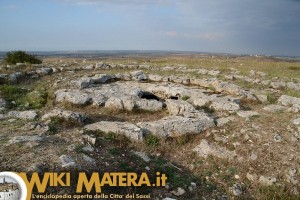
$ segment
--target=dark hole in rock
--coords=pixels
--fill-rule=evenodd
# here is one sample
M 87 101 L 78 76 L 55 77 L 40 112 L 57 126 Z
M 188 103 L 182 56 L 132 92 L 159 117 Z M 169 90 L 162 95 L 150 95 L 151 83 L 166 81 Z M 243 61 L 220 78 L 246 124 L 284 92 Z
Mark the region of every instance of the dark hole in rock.
M 180 98 L 176 96 L 171 96 L 170 99 L 177 100 Z
M 160 101 L 160 98 L 153 94 L 149 92 L 143 92 L 140 96 L 140 98 L 147 99 L 149 100 L 154 99 L 158 101 Z

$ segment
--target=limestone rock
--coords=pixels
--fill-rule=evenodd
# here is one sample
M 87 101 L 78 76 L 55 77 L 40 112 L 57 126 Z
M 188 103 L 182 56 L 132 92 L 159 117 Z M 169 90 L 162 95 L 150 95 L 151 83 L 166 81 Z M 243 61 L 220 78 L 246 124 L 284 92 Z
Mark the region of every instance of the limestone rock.
M 48 75 L 52 73 L 53 72 L 52 68 L 39 68 L 41 69 L 37 69 L 36 72 L 37 74 Z
M 7 105 L 6 101 L 4 99 L 0 98 L 0 111 L 5 109 L 6 105 Z
M 179 116 L 172 116 L 166 117 L 157 121 L 147 122 L 143 122 L 136 124 L 140 127 L 146 131 L 146 132 L 151 133 L 157 136 L 162 137 L 174 137 L 189 134 L 201 133 L 203 131 L 207 129 L 215 126 L 213 119 L 207 116 L 203 113 L 203 116 L 199 115 L 198 118 L 190 118 Z
M 225 98 L 217 98 L 213 100 L 210 106 L 210 108 L 214 109 L 215 110 L 233 111 L 241 110 L 240 109 L 240 105 L 237 103 L 231 100 L 231 98 L 227 98 L 223 97 Z
M 63 118 L 67 120 L 72 120 L 80 122 L 85 122 L 87 117 L 86 116 L 79 113 L 65 110 L 57 109 L 55 109 L 51 111 L 42 116 L 42 120 L 47 120 L 52 118 L 53 117 Z
M 268 102 L 268 98 L 267 95 L 261 94 L 260 95 L 256 95 L 257 99 L 262 103 L 264 103 Z
M 223 126 L 232 121 L 234 121 L 234 118 L 232 117 L 223 117 L 216 120 L 217 127 L 218 126 L 219 127 Z
M 67 90 L 63 89 L 55 92 L 56 100 L 58 102 L 68 102 L 77 105 L 84 105 L 88 104 L 92 102 L 92 98 L 86 93 L 80 90 Z
M 112 97 L 107 100 L 105 104 L 105 107 L 113 109 L 122 110 L 126 110 L 131 111 L 135 109 L 139 109 L 151 111 L 157 111 L 162 110 L 163 105 L 162 102 L 156 101 L 158 100 L 153 100 L 141 99 L 137 97 L 131 96 L 125 96 L 121 97 Z
M 235 151 L 230 151 L 223 147 L 218 146 L 214 144 L 210 144 L 207 140 L 203 139 L 200 144 L 193 149 L 193 151 L 197 152 L 198 155 L 205 158 L 210 155 L 220 158 L 232 159 L 237 155 Z
M 166 100 L 167 108 L 168 110 L 171 115 L 180 115 L 184 113 L 185 112 L 194 112 L 195 110 L 195 109 L 192 105 L 185 101 L 181 100 L 176 100 L 168 99 Z
M 159 82 L 163 80 L 163 77 L 159 75 L 154 75 L 150 74 L 148 78 L 150 81 L 154 81 Z
M 147 76 L 145 75 L 143 71 L 139 70 L 140 71 L 136 71 L 130 72 L 132 79 L 135 80 L 140 81 L 147 80 Z
M 292 123 L 295 125 L 300 125 L 300 118 L 295 118 L 297 119 L 292 120 Z
M 255 116 L 259 116 L 260 114 L 254 111 L 239 111 L 238 110 L 237 115 L 244 118 L 249 118 Z
M 72 157 L 65 155 L 61 155 L 60 158 L 62 167 L 65 168 L 72 167 L 76 166 L 76 164 L 74 160 L 73 161 Z
M 8 114 L 9 117 L 14 117 L 25 120 L 33 120 L 37 118 L 38 117 L 38 113 L 37 115 L 36 111 L 32 111 L 32 110 L 30 111 L 10 111 Z
M 106 133 L 113 132 L 117 134 L 125 135 L 127 137 L 134 140 L 143 140 L 144 138 L 142 129 L 133 124 L 126 122 L 117 122 L 101 121 L 103 122 L 99 122 L 92 124 L 87 125 L 83 128 L 86 130 L 88 130 L 93 131 L 98 130 L 102 131 Z
M 300 111 L 300 98 L 292 97 L 293 96 L 282 95 L 278 100 L 278 102 L 282 105 L 286 106 L 290 106 L 290 109 L 289 107 L 288 111 L 295 112 L 295 113 Z
M 269 186 L 274 184 L 277 180 L 275 177 L 270 177 L 260 176 L 259 179 L 259 181 L 261 184 Z
M 279 105 L 278 105 L 272 104 L 274 105 L 269 105 L 264 107 L 263 109 L 269 112 L 272 112 L 273 113 L 282 111 L 286 109 L 286 107 Z

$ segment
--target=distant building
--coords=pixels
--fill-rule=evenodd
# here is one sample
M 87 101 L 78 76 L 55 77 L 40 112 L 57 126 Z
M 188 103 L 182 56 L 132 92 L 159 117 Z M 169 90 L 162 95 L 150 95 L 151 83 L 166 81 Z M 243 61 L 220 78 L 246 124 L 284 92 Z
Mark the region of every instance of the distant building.
M 4 177 L 3 182 L 4 183 L 0 183 L 0 200 L 19 200 L 20 196 L 20 191 L 18 187 L 18 184 L 14 183 L 7 183 Z

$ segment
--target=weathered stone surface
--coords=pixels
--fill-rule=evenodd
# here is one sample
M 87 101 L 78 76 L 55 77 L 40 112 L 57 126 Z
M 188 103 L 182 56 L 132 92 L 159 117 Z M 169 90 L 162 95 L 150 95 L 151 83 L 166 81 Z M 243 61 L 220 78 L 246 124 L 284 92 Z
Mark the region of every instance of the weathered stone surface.
M 48 75 L 52 73 L 53 72 L 52 68 L 39 68 L 41 69 L 37 69 L 36 72 L 37 74 Z
M 16 72 L 9 75 L 9 81 L 13 82 L 14 83 L 18 82 L 18 81 L 22 76 L 23 78 L 23 73 L 21 72 Z
M 143 80 L 147 80 L 147 77 L 143 71 L 139 70 L 140 71 L 136 71 L 130 72 L 131 78 L 132 76 L 132 80 L 142 81 Z
M 234 101 L 234 100 L 230 98 L 223 97 L 221 98 L 217 98 L 213 100 L 210 106 L 210 108 L 215 109 L 213 110 L 217 110 L 220 111 L 218 110 L 231 111 L 236 111 L 240 109 L 240 105 Z
M 193 105 L 200 107 L 207 106 L 211 104 L 212 98 L 208 97 L 210 96 L 204 95 L 199 96 L 201 97 L 194 98 L 192 104 L 193 102 Z
M 276 184 L 277 179 L 274 177 L 270 177 L 260 176 L 259 178 L 259 182 L 264 185 L 269 186 L 274 184 L 275 182 Z
M 96 74 L 95 76 L 91 77 L 83 77 L 77 80 L 74 80 L 70 82 L 70 85 L 73 86 L 78 87 L 76 88 L 82 89 L 86 88 L 93 84 L 101 84 L 106 83 L 115 79 L 116 77 L 112 75 L 104 74 Z
M 214 156 L 215 157 L 227 159 L 232 159 L 237 155 L 235 151 L 230 151 L 225 148 L 218 146 L 214 144 L 209 143 L 207 140 L 203 139 L 198 146 L 197 146 L 192 150 L 194 151 L 200 156 L 206 158 L 210 155 Z
M 290 106 L 290 109 L 289 107 L 288 111 L 295 112 L 295 113 L 300 111 L 300 98 L 284 95 L 282 95 L 278 100 L 278 102 L 282 105 L 286 106 Z
M 157 136 L 162 137 L 173 137 L 180 136 L 186 134 L 191 134 L 200 133 L 205 130 L 214 126 L 215 126 L 213 119 L 207 116 L 203 113 L 203 114 L 202 118 L 199 114 L 198 118 L 190 118 L 179 116 L 174 116 L 166 117 L 162 119 L 157 121 L 147 122 L 143 122 L 136 124 L 140 127 L 146 131 L 146 132 L 151 133 Z
M 218 127 L 224 126 L 226 124 L 232 121 L 234 121 L 234 118 L 232 117 L 222 117 L 224 118 L 220 118 L 216 120 L 216 123 Z
M 73 90 L 67 90 L 63 89 L 55 92 L 56 100 L 58 102 L 68 102 L 77 105 L 83 105 L 88 104 L 92 102 L 92 98 L 86 93 L 80 90 L 76 90 L 72 89 Z
M 131 75 L 128 73 L 119 73 L 115 75 L 117 79 L 126 80 L 127 81 L 131 80 Z
M 270 85 L 272 88 L 277 89 L 281 89 L 286 87 L 286 83 L 282 81 L 277 81 L 279 82 L 271 82 Z
M 107 97 L 102 94 L 98 91 L 93 92 L 95 93 L 90 94 L 90 95 L 92 99 L 93 105 L 98 106 L 104 106 L 107 100 Z
M 260 114 L 254 111 L 239 111 L 238 110 L 237 115 L 244 118 L 247 118 L 255 116 L 259 116 Z
M 112 97 L 108 99 L 105 104 L 105 107 L 112 109 L 120 110 L 124 110 L 125 108 L 124 109 L 124 104 L 122 99 L 117 97 Z M 134 106 L 132 102 L 132 105 L 130 109 L 132 110 Z
M 300 83 L 288 82 L 287 82 L 286 86 L 288 87 L 286 88 L 292 89 L 298 91 L 300 91 Z
M 154 81 L 159 82 L 163 80 L 163 77 L 159 75 L 155 75 L 151 74 L 148 76 L 148 78 L 150 81 Z
M 297 119 L 292 120 L 292 123 L 295 125 L 300 125 L 300 118 L 295 118 Z
M 168 110 L 171 115 L 180 115 L 184 113 L 185 112 L 194 112 L 195 110 L 195 109 L 192 105 L 185 101 L 181 100 L 176 100 L 168 99 L 166 100 L 167 108 Z
M 133 96 L 126 96 L 122 97 L 112 97 L 107 100 L 105 104 L 105 107 L 113 109 L 122 110 L 126 110 L 131 111 L 134 109 L 139 109 L 151 111 L 157 111 L 162 110 L 163 105 L 162 102 L 156 101 L 158 100 L 153 100 L 141 99 L 137 97 Z
M 272 113 L 277 112 L 278 112 L 286 110 L 287 108 L 283 106 L 274 104 L 273 105 L 269 105 L 264 107 L 263 109 L 269 112 L 274 112 Z
M 191 91 L 186 88 L 185 88 L 181 86 L 175 85 L 171 84 L 173 85 L 151 85 L 147 88 L 147 92 L 148 91 L 156 95 L 161 98 L 165 99 L 169 99 L 170 98 L 177 97 L 177 98 L 185 96 L 191 96 Z
M 262 103 L 268 102 L 268 98 L 267 95 L 261 94 L 260 95 L 256 95 L 257 99 Z
M 84 77 L 80 78 L 81 79 L 71 81 L 70 84 L 72 86 L 74 86 L 80 89 L 87 88 L 91 83 L 91 79 L 87 77 Z
M 82 122 L 86 121 L 86 115 L 82 115 L 82 114 L 70 111 L 58 109 L 55 109 L 51 111 L 42 116 L 42 120 L 46 120 L 50 119 L 54 117 L 63 118 L 67 120 L 72 120 L 80 122 Z
M 61 155 L 60 158 L 62 167 L 65 168 L 71 167 L 75 167 L 76 165 L 76 164 L 72 157 L 71 157 L 67 155 Z
M 289 106 L 300 105 L 300 98 L 298 98 L 286 95 L 282 95 L 278 100 L 278 102 L 285 106 Z
M 36 111 L 10 111 L 8 114 L 9 117 L 14 117 L 25 120 L 33 120 L 37 118 L 38 117 L 38 113 L 37 115 Z
M 151 160 L 145 152 L 140 152 L 136 151 L 133 153 L 142 159 L 146 162 L 149 162 Z
M 142 129 L 133 124 L 126 122 L 115 122 L 103 121 L 98 123 L 90 124 L 85 126 L 84 129 L 87 130 L 93 131 L 98 130 L 102 131 L 106 133 L 113 132 L 117 134 L 121 134 L 124 135 L 129 138 L 135 140 L 143 140 L 144 138 L 143 132 Z

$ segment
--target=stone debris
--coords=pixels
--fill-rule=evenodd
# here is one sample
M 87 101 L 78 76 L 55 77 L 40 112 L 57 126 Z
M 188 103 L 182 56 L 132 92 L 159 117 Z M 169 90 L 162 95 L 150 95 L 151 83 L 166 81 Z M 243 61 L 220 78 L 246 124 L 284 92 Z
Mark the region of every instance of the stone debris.
M 130 72 L 130 74 L 132 78 L 132 80 L 143 81 L 147 80 L 147 77 L 143 71 L 139 70 L 140 71 L 136 71 Z
M 216 120 L 216 125 L 219 127 L 223 126 L 229 123 L 230 122 L 234 121 L 234 117 L 223 117 Z
M 183 196 L 181 195 L 185 194 L 185 190 L 183 188 L 179 187 L 175 190 L 171 191 L 172 194 L 176 196 Z
M 134 154 L 138 156 L 144 160 L 145 162 L 149 162 L 151 160 L 145 152 L 139 152 L 135 151 Z
M 270 177 L 262 176 L 263 175 L 260 176 L 258 181 L 262 184 L 268 186 L 270 186 L 274 184 L 275 182 L 276 184 L 277 179 L 274 177 Z
M 64 168 L 75 167 L 76 165 L 76 164 L 72 157 L 71 157 L 67 155 L 61 155 L 60 158 L 61 162 L 61 166 Z
M 19 119 L 28 120 L 33 120 L 37 118 L 38 117 L 38 113 L 37 115 L 36 111 L 34 111 L 30 110 L 32 111 L 11 111 L 6 115 L 9 117 L 15 117 Z
M 300 110 L 300 98 L 292 97 L 293 96 L 282 95 L 278 100 L 279 103 L 284 106 L 289 106 L 290 108 L 291 106 L 290 111 L 295 112 L 299 112 Z
M 76 112 L 66 110 L 58 109 L 54 109 L 50 111 L 42 116 L 42 120 L 46 120 L 57 117 L 60 118 L 62 118 L 66 120 L 72 120 L 80 122 L 85 122 L 87 118 L 87 116 Z
M 0 111 L 4 110 L 7 104 L 7 102 L 2 98 L 0 98 Z
M 72 86 L 75 86 L 76 88 L 83 89 L 88 87 L 92 85 L 99 84 L 103 84 L 114 80 L 116 77 L 112 75 L 102 74 L 98 74 L 92 77 L 83 77 L 77 80 L 74 80 L 70 82 L 71 87 Z
M 230 190 L 233 194 L 235 196 L 240 196 L 243 192 L 242 186 L 239 184 L 235 183 L 230 189 Z
M 86 93 L 80 90 L 69 90 L 63 89 L 55 92 L 56 100 L 58 102 L 68 102 L 77 105 L 84 105 L 89 104 L 92 102 L 92 98 Z
M 167 108 L 170 114 L 173 115 L 180 115 L 184 113 L 185 112 L 192 112 L 196 111 L 194 107 L 192 105 L 185 101 L 181 100 L 177 100 L 167 99 L 166 102 Z
M 239 111 L 238 110 L 237 115 L 243 118 L 249 118 L 255 116 L 259 116 L 260 114 L 258 112 L 254 111 Z
M 292 120 L 292 123 L 295 125 L 300 125 L 300 118 L 295 118 L 297 119 Z
M 246 176 L 247 179 L 253 182 L 253 181 L 257 181 L 258 180 L 258 176 L 255 174 L 253 174 L 247 173 Z
M 214 121 L 213 119 L 207 116 L 203 112 L 201 117 L 200 115 L 199 118 L 190 118 L 179 116 L 169 116 L 157 121 L 147 122 L 143 122 L 136 124 L 148 133 L 151 133 L 157 136 L 162 137 L 175 137 L 187 134 L 195 134 L 200 133 L 205 130 L 211 128 L 215 126 Z
M 85 130 L 94 131 L 98 130 L 107 133 L 113 132 L 114 133 L 124 135 L 130 139 L 137 140 L 143 140 L 144 138 L 143 132 L 142 129 L 133 124 L 126 122 L 117 122 L 101 121 L 103 122 L 99 122 L 92 124 L 86 125 L 84 128 Z
M 274 112 L 279 112 L 283 111 L 287 109 L 286 107 L 279 105 L 273 104 L 271 105 L 265 106 L 263 109 L 269 112 L 276 113 Z
M 193 151 L 197 153 L 198 156 L 206 158 L 210 155 L 211 155 L 215 157 L 226 159 L 232 159 L 237 156 L 237 155 L 235 151 L 230 151 L 223 147 L 218 146 L 214 144 L 209 143 L 206 139 L 202 139 L 199 145 L 194 148 Z

